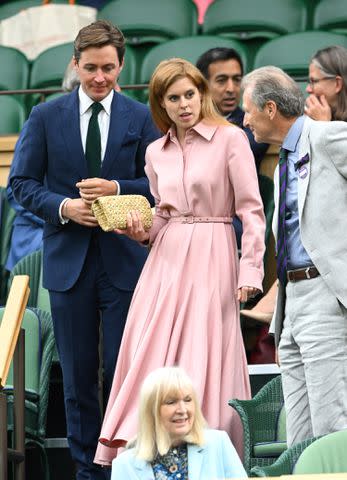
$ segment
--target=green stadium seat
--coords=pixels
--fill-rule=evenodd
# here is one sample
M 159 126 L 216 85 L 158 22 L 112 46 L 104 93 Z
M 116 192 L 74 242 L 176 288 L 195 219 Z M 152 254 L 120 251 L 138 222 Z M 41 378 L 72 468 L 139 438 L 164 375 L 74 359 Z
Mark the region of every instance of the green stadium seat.
M 227 47 L 236 49 L 241 57 L 243 62 L 245 71 L 248 69 L 248 49 L 242 44 L 235 40 L 222 38 L 215 36 L 203 35 L 205 36 L 196 36 L 186 37 L 169 41 L 152 48 L 143 59 L 140 77 L 140 83 L 144 84 L 148 83 L 156 66 L 163 60 L 175 57 L 181 57 L 195 64 L 201 54 L 210 49 L 216 47 Z
M 5 95 L 1 95 L 0 98 L 0 135 L 16 134 L 20 132 L 25 120 L 26 116 L 25 108 L 22 103 L 13 96 Z
M 316 441 L 318 437 L 313 437 L 298 443 L 285 450 L 277 459 L 275 462 L 267 465 L 258 465 L 253 467 L 250 472 L 250 477 L 279 477 L 283 475 L 291 475 L 298 459 L 304 450 L 309 447 L 312 443 Z
M 256 68 L 268 65 L 273 65 L 279 67 L 292 76 L 299 79 L 307 78 L 308 74 L 308 67 L 312 56 L 320 49 L 332 45 L 340 45 L 347 48 L 347 36 L 337 34 L 329 32 L 315 31 L 309 31 L 285 35 L 269 41 L 261 47 L 255 57 L 254 64 L 254 68 Z
M 45 49 L 33 62 L 30 76 L 29 87 L 32 88 L 37 88 L 60 87 L 63 79 L 66 68 L 70 61 L 73 55 L 73 42 L 69 42 Z
M 343 0 L 321 0 L 317 5 L 314 11 L 313 24 L 313 28 L 338 33 L 347 34 L 347 13 L 346 2 Z
M 311 445 L 306 448 L 300 456 L 294 468 L 293 474 L 297 475 L 312 474 L 322 474 L 343 473 L 347 472 L 347 458 L 346 454 L 347 436 L 347 430 L 343 430 L 328 434 L 320 438 Z
M 260 5 L 259 0 L 215 0 L 208 8 L 204 18 L 203 31 L 206 34 L 222 35 L 228 37 L 244 40 L 250 38 L 263 38 L 270 39 L 280 35 L 305 30 L 307 21 L 307 12 L 304 0 L 288 0 L 284 1 L 262 0 Z
M 0 63 L 2 67 L 0 71 L 0 90 L 7 90 L 24 89 L 28 88 L 29 68 L 29 62 L 25 55 L 20 51 L 14 48 L 0 45 Z
M 17 14 L 22 10 L 32 7 L 42 5 L 42 0 L 15 0 L 17 1 L 13 1 L 7 2 L 0 6 L 0 21 Z
M 14 209 L 10 205 L 7 199 L 6 191 L 6 187 L 0 187 L 0 305 L 4 305 L 6 301 L 8 289 L 7 284 L 9 273 L 5 268 L 5 265 L 7 260 L 10 247 L 12 231 L 12 225 L 16 215 Z
M 244 466 L 248 474 L 253 466 L 264 466 L 272 464 L 281 453 L 287 448 L 286 441 L 284 402 L 282 388 L 281 376 L 278 375 L 261 388 L 252 400 L 239 400 L 235 399 L 228 401 L 229 405 L 235 409 L 239 415 L 243 426 L 244 438 Z
M 193 35 L 197 33 L 197 9 L 195 4 L 190 0 L 148 0 L 140 2 L 137 0 L 111 0 L 98 12 L 98 18 L 108 20 L 118 26 L 127 38 L 128 43 L 136 45 L 146 43 L 160 43 L 170 39 L 185 36 Z
M 304 0 L 288 0 L 284 1 L 260 0 L 221 0 L 215 0 L 208 8 L 205 14 L 203 26 L 203 34 L 218 35 L 225 37 L 236 39 L 244 43 L 248 46 L 252 59 L 253 59 L 258 49 L 268 40 L 284 34 L 305 30 L 307 23 L 307 9 Z
M 38 309 L 26 309 L 23 318 L 22 327 L 25 331 L 25 442 L 26 446 L 34 446 L 39 448 L 42 462 L 43 475 L 39 477 L 49 480 L 49 472 L 48 461 L 44 445 L 45 438 L 49 388 L 50 373 L 54 348 L 54 338 L 52 321 L 49 314 Z M 12 366 L 4 390 L 7 396 L 8 412 L 7 425 L 9 437 L 9 445 L 13 447 L 14 421 L 14 416 L 13 377 Z M 0 323 L 3 314 L 4 308 L 0 308 Z

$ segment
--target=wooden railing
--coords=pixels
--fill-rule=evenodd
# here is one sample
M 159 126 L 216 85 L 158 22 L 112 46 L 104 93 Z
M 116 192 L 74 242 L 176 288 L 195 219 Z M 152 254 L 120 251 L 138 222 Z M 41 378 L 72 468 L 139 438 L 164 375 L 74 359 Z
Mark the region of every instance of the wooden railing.
M 15 480 L 25 480 L 25 425 L 24 412 L 25 390 L 24 353 L 24 331 L 20 328 L 30 292 L 29 285 L 29 277 L 26 275 L 14 277 L 8 297 L 2 320 L 0 327 L 0 343 L 1 347 L 0 352 L 0 480 L 7 480 L 8 476 L 8 460 L 14 463 Z M 2 391 L 6 383 L 7 377 L 12 360 L 13 358 L 13 379 L 14 401 L 14 448 L 8 448 L 7 437 L 7 403 L 6 396 Z

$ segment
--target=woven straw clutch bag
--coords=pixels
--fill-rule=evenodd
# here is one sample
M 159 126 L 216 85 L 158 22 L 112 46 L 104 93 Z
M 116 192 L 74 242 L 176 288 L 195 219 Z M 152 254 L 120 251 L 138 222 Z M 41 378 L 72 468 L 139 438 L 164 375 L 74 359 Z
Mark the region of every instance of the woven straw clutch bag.
M 115 229 L 126 229 L 127 223 L 127 215 L 129 211 L 134 210 L 139 211 L 145 230 L 148 230 L 152 224 L 152 213 L 150 205 L 146 197 L 139 195 L 121 195 L 117 196 L 105 196 L 97 198 L 92 204 L 92 210 L 101 228 L 105 231 L 111 231 Z

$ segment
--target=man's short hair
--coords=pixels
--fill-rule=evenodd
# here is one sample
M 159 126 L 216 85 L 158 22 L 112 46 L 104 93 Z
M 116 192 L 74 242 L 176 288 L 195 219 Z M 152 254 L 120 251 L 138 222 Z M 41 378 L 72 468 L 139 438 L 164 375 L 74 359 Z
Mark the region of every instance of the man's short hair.
M 77 62 L 80 60 L 81 54 L 83 51 L 89 48 L 101 48 L 105 46 L 111 45 L 115 47 L 117 51 L 119 62 L 122 63 L 123 61 L 125 50 L 125 39 L 123 34 L 116 26 L 105 20 L 98 20 L 85 27 L 80 30 L 74 42 L 74 56 Z
M 286 118 L 290 118 L 297 117 L 303 114 L 304 108 L 304 96 L 296 82 L 291 77 L 278 67 L 272 66 L 265 66 L 252 71 L 245 76 L 242 81 L 241 87 L 243 91 L 250 86 L 251 90 L 251 99 L 259 111 L 262 111 L 268 101 L 273 101 L 277 106 L 278 111 Z
M 212 48 L 207 51 L 200 56 L 197 61 L 196 66 L 208 80 L 209 74 L 208 70 L 211 63 L 222 61 L 235 60 L 239 63 L 241 70 L 241 75 L 243 75 L 243 64 L 241 58 L 239 54 L 236 50 L 232 48 L 220 47 L 215 47 L 217 48 Z

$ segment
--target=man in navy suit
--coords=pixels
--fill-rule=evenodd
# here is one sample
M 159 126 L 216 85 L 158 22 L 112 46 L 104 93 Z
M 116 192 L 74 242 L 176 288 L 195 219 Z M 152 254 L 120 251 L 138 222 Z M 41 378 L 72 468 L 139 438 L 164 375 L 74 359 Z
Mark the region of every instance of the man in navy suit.
M 98 401 L 99 329 L 100 319 L 103 336 L 103 361 L 106 398 L 110 389 L 116 360 L 131 297 L 146 256 L 146 249 L 126 237 L 101 231 L 91 210 L 91 202 L 99 196 L 125 194 L 142 194 L 151 200 L 148 182 L 144 172 L 144 156 L 147 145 L 158 137 L 147 107 L 114 91 L 114 86 L 122 69 L 125 46 L 123 34 L 107 21 L 98 21 L 81 29 L 74 42 L 74 62 L 82 85 L 70 94 L 38 106 L 32 110 L 20 147 L 20 161 L 12 173 L 10 181 L 15 197 L 21 205 L 45 221 L 43 237 L 43 286 L 49 290 L 55 334 L 63 375 L 69 447 L 77 468 L 76 475 L 77 480 L 102 480 L 108 475 L 93 462 L 101 421 Z M 100 134 L 100 174 L 91 176 L 86 156 L 87 132 L 94 102 L 101 103 L 101 111 L 96 115 Z

